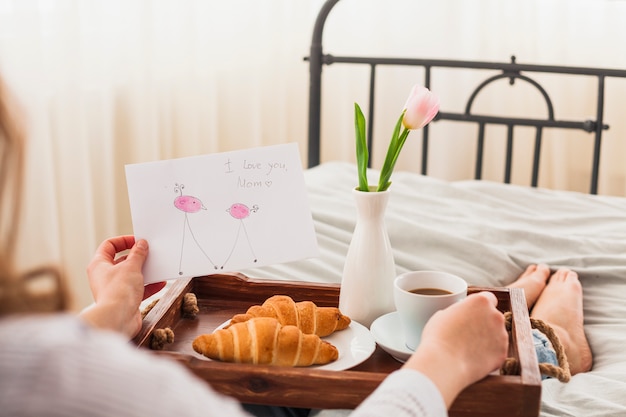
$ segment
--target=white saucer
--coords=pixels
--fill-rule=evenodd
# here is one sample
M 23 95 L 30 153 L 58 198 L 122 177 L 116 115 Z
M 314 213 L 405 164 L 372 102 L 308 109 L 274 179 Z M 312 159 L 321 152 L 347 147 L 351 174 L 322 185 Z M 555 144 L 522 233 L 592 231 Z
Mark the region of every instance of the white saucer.
M 401 362 L 405 362 L 414 352 L 407 347 L 404 340 L 403 333 L 397 312 L 391 312 L 380 317 L 373 322 L 370 327 L 370 331 L 378 345 L 395 359 Z

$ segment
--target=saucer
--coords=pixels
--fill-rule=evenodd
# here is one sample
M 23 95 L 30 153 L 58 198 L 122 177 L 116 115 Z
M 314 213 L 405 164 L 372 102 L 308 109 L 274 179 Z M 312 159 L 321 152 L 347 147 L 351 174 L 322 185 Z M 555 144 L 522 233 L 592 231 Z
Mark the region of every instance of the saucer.
M 370 326 L 370 331 L 376 342 L 379 346 L 397 360 L 404 363 L 414 352 L 406 346 L 404 339 L 400 321 L 397 312 L 391 312 L 376 319 Z

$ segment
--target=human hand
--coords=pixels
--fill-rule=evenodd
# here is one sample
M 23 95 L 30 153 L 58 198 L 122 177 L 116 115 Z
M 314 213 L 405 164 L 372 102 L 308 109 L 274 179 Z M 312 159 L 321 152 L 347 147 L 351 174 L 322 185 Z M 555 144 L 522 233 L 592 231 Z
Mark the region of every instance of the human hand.
M 141 328 L 141 317 L 139 306 L 142 300 L 157 292 L 165 286 L 164 282 L 149 285 L 144 287 L 142 269 L 148 253 L 148 243 L 144 240 L 135 241 L 134 236 L 118 236 L 104 241 L 98 248 L 87 269 L 90 286 L 96 303 L 82 312 L 81 317 L 96 327 L 118 331 L 130 337 L 136 335 Z M 129 250 L 127 255 L 117 256 L 117 254 Z
M 473 295 L 433 315 L 424 328 L 420 345 L 416 351 L 404 366 L 420 371 L 433 381 L 441 393 L 448 408 L 460 392 L 469 385 L 481 379 L 499 367 L 505 360 L 508 350 L 508 333 L 506 332 L 503 314 L 496 309 L 498 299 L 491 292 L 482 292 Z

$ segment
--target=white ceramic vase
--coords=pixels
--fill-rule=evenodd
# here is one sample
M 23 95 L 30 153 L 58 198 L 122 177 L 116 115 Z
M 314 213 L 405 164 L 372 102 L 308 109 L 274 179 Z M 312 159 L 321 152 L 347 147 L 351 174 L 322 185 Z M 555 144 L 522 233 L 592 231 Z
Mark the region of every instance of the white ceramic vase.
M 395 263 L 384 217 L 389 197 L 389 190 L 382 192 L 365 192 L 354 189 L 353 194 L 355 200 L 357 217 L 356 224 L 345 262 L 342 278 L 339 301 L 339 307 L 341 311 L 355 321 L 368 327 L 376 318 L 395 310 L 393 294 L 393 281 L 396 275 Z

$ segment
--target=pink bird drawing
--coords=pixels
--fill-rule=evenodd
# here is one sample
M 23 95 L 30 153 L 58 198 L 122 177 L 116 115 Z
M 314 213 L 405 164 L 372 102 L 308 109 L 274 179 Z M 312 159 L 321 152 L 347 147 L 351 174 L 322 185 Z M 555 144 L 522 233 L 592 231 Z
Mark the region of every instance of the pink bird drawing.
M 243 230 L 249 249 L 252 254 L 253 258 L 253 262 L 257 263 L 257 258 L 253 248 L 250 241 L 249 236 L 244 223 L 244 219 L 248 218 L 251 213 L 256 213 L 259 209 L 258 205 L 253 205 L 251 209 L 247 205 L 240 203 L 234 203 L 226 210 L 233 218 L 239 221 L 239 225 L 234 243 L 230 252 L 224 263 L 225 264 L 228 262 L 232 255 L 239 240 L 241 230 Z
M 184 211 L 184 218 L 180 256 L 179 265 L 179 275 L 183 275 L 182 268 L 182 261 L 183 257 L 186 231 L 188 229 L 192 238 L 198 247 L 215 269 L 219 269 L 202 247 L 196 238 L 189 222 L 188 215 L 190 213 L 196 213 L 202 210 L 206 210 L 206 209 L 201 200 L 196 197 L 188 195 L 183 195 L 184 184 L 175 183 L 175 193 L 179 194 L 174 201 L 174 206 L 179 210 Z

